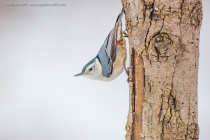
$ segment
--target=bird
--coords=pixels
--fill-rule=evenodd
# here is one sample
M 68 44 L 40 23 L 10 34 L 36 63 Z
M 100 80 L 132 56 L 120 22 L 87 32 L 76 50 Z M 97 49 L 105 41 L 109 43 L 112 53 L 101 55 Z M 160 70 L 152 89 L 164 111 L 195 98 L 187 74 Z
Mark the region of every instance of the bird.
M 123 8 L 122 8 L 121 12 L 118 16 L 113 29 L 110 31 L 108 35 L 100 49 L 97 55 L 84 66 L 81 73 L 75 75 L 75 77 L 82 76 L 95 80 L 99 80 L 101 81 L 108 82 L 113 80 L 117 78 L 123 71 L 125 69 L 126 74 L 128 74 L 128 72 L 126 68 L 126 63 L 127 55 L 126 42 L 123 36 L 122 25 L 122 19 L 123 15 L 125 12 Z

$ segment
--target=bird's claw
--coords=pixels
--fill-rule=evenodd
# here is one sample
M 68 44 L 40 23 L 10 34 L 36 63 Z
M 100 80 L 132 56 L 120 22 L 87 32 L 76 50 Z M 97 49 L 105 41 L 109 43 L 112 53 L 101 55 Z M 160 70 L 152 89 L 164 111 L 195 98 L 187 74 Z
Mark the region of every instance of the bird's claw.
M 125 32 L 127 31 L 123 31 L 123 34 L 126 35 L 122 37 L 128 37 L 127 33 Z
M 130 73 L 129 75 L 131 67 L 127 67 L 127 69 L 124 65 L 125 71 L 128 77 L 127 80 L 128 83 L 132 81 L 132 79 L 130 79 L 130 75 L 129 77 Z

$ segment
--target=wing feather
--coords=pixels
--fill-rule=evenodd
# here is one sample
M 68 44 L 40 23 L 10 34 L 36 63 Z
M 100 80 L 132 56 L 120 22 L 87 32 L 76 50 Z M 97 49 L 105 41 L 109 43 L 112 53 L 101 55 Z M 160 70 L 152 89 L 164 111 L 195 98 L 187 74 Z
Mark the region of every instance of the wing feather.
M 122 8 L 122 11 L 119 15 L 115 24 L 114 28 L 111 30 L 103 44 L 97 56 L 98 57 L 100 62 L 101 62 L 102 68 L 102 75 L 107 78 L 111 76 L 113 69 L 116 56 L 117 39 L 117 33 L 119 21 L 121 21 L 121 19 L 124 11 Z

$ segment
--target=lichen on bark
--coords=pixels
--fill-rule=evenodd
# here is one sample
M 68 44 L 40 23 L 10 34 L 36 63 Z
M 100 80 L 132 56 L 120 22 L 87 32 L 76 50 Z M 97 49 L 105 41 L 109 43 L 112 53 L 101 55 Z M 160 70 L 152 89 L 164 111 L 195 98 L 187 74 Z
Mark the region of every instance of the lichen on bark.
M 194 140 L 198 139 L 199 130 L 198 126 L 197 97 L 198 57 L 199 57 L 199 41 L 200 29 L 202 21 L 202 4 L 200 0 L 122 0 L 122 3 L 125 10 L 126 24 L 126 29 L 128 33 L 130 52 L 130 87 L 130 99 L 128 119 L 126 127 L 127 132 L 125 140 Z

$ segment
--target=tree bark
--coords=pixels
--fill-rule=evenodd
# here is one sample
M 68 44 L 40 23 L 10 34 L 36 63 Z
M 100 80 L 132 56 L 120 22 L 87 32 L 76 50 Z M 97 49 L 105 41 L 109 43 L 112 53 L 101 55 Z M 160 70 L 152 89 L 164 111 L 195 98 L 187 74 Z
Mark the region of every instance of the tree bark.
M 126 126 L 126 140 L 197 140 L 199 135 L 198 120 L 197 88 L 198 74 L 199 48 L 199 43 L 200 29 L 202 21 L 202 4 L 201 0 L 122 0 L 122 3 L 125 10 L 126 28 L 128 35 L 130 49 L 130 76 L 129 74 L 130 98 L 128 120 Z

